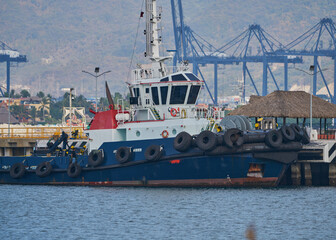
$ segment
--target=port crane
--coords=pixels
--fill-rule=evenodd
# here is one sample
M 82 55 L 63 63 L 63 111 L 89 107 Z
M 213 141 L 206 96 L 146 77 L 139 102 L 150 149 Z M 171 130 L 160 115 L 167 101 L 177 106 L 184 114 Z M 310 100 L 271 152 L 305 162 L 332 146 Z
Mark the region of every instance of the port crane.
M 188 26 L 184 23 L 182 1 L 180 0 L 171 0 L 171 4 L 176 51 L 175 49 L 174 65 L 178 62 L 187 61 L 193 64 L 193 73 L 201 75 L 204 81 L 203 75 L 200 69 L 199 65 L 203 66 L 209 64 L 214 64 L 214 97 L 206 84 L 207 89 L 214 104 L 218 105 L 218 69 L 219 65 L 235 65 L 243 64 L 243 89 L 242 98 L 245 99 L 245 90 L 247 74 L 257 95 L 267 95 L 268 91 L 268 73 L 269 73 L 277 89 L 281 89 L 270 67 L 270 63 L 280 63 L 284 64 L 284 90 L 288 90 L 288 63 L 302 63 L 302 57 L 290 57 L 276 52 L 285 46 L 269 34 L 259 25 L 255 24 L 251 25 L 243 32 L 223 46 L 219 48 L 215 47 L 195 32 Z M 262 91 L 258 90 L 254 79 L 247 65 L 250 62 L 263 64 L 263 68 Z M 256 39 L 254 48 L 258 49 L 258 53 L 252 54 L 252 43 Z
M 27 62 L 27 58 L 26 55 L 21 55 L 18 51 L 13 49 L 10 47 L 5 43 L 1 41 L 0 42 L 0 63 L 6 63 L 6 80 L 7 84 L 6 87 L 6 91 L 8 94 L 9 96 L 10 90 L 10 69 L 12 61 L 14 63 Z M 4 95 L 4 93 L 0 87 L 0 92 L 3 97 Z
M 313 75 L 313 94 L 316 95 L 317 91 L 317 76 L 320 75 L 327 90 L 330 99 L 332 103 L 336 103 L 336 31 L 335 24 L 331 18 L 323 18 L 316 24 L 307 31 L 285 46 L 285 48 L 277 51 L 277 53 L 285 55 L 305 56 L 309 57 L 313 57 L 314 72 Z M 334 91 L 332 94 L 329 88 L 320 64 L 319 58 L 325 57 L 333 60 L 333 75 Z M 329 42 L 328 46 L 324 45 L 325 40 Z
M 293 41 L 286 45 L 281 43 L 268 33 L 259 24 L 252 24 L 246 30 L 230 41 L 221 47 L 217 48 L 199 35 L 184 23 L 184 18 L 182 4 L 182 0 L 171 0 L 171 5 L 175 43 L 175 47 L 174 66 L 179 62 L 186 61 L 193 64 L 193 72 L 204 80 L 203 75 L 199 66 L 204 66 L 211 63 L 214 67 L 214 89 L 212 94 L 207 83 L 206 87 L 214 104 L 217 105 L 218 101 L 218 65 L 225 65 L 242 64 L 243 87 L 242 98 L 245 99 L 246 86 L 246 82 L 249 78 L 256 94 L 264 96 L 268 94 L 268 88 L 269 74 L 274 84 L 276 89 L 280 90 L 281 86 L 275 77 L 270 67 L 271 63 L 281 63 L 284 67 L 284 73 L 283 90 L 289 90 L 288 81 L 288 64 L 303 63 L 303 57 L 308 56 L 313 56 L 315 69 L 313 84 L 313 94 L 316 95 L 318 70 L 327 89 L 329 96 L 333 103 L 336 103 L 336 86 L 332 95 L 318 60 L 319 57 L 326 57 L 331 58 L 334 62 L 334 85 L 336 85 L 336 30 L 334 22 L 329 18 L 324 18 L 317 24 Z M 262 88 L 260 92 L 248 66 L 248 63 L 262 63 Z M 323 34 L 329 36 L 329 44 L 327 48 L 323 44 L 322 40 Z M 252 49 L 258 49 L 253 53 Z

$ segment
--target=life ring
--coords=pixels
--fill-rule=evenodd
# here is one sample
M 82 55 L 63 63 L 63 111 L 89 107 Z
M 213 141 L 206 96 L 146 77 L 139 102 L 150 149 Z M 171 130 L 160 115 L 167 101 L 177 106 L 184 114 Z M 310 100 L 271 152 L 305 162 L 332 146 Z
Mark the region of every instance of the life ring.
M 50 162 L 43 162 L 41 163 L 40 163 L 36 169 L 36 175 L 42 178 L 45 177 L 49 176 L 52 170 L 52 164 L 51 166 Z
M 182 109 L 181 112 L 181 118 L 186 118 L 187 116 L 186 110 L 184 109 Z
M 24 164 L 20 162 L 18 163 L 16 163 L 11 166 L 10 171 L 10 176 L 15 179 L 21 178 L 25 173 L 26 170 Z
M 68 176 L 72 178 L 76 178 L 77 177 L 81 174 L 82 169 L 80 165 L 76 163 L 71 163 L 68 168 L 67 171 Z
M 169 134 L 167 130 L 164 130 L 161 135 L 162 135 L 163 138 L 168 138 Z
M 120 163 L 125 163 L 131 160 L 132 160 L 132 148 L 128 147 L 125 147 L 123 146 L 118 148 L 115 154 L 116 160 Z
M 174 108 L 172 108 L 170 112 L 172 116 L 172 117 L 176 117 L 177 115 L 177 110 Z
M 92 150 L 89 155 L 88 157 L 88 161 L 89 165 L 94 167 L 98 166 L 102 164 L 104 160 L 104 157 L 103 150 Z

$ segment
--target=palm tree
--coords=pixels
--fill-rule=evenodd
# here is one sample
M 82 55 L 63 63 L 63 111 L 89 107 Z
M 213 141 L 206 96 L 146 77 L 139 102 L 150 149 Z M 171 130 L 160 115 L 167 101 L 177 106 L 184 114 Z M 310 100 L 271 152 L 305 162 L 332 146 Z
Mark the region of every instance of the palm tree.
M 30 111 L 30 115 L 33 120 L 33 124 L 35 124 L 36 113 L 36 109 L 35 106 L 32 106 Z
M 50 101 L 49 97 L 43 97 L 42 100 L 41 104 L 42 103 L 41 109 L 43 118 L 44 121 L 45 117 L 45 107 L 48 111 L 47 110 L 48 114 L 50 110 Z

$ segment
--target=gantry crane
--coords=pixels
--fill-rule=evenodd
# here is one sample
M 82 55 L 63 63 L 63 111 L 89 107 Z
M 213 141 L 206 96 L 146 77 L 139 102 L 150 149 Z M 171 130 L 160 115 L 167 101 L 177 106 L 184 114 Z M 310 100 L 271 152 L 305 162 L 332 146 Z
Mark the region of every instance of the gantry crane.
M 7 82 L 6 91 L 9 95 L 10 91 L 10 71 L 11 63 L 14 62 L 14 63 L 27 62 L 27 59 L 25 55 L 19 55 L 21 54 L 17 51 L 13 49 L 6 44 L 4 42 L 0 41 L 0 63 L 6 62 L 6 64 Z M 0 87 L 0 92 L 4 97 L 4 94 L 1 88 Z

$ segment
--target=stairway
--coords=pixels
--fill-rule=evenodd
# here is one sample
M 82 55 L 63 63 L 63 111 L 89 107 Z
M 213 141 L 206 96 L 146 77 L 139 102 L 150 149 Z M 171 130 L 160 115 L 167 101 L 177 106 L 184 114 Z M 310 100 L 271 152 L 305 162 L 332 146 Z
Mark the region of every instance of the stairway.
M 161 120 L 161 118 L 159 114 L 155 108 L 150 108 L 152 112 L 155 117 L 156 120 Z

